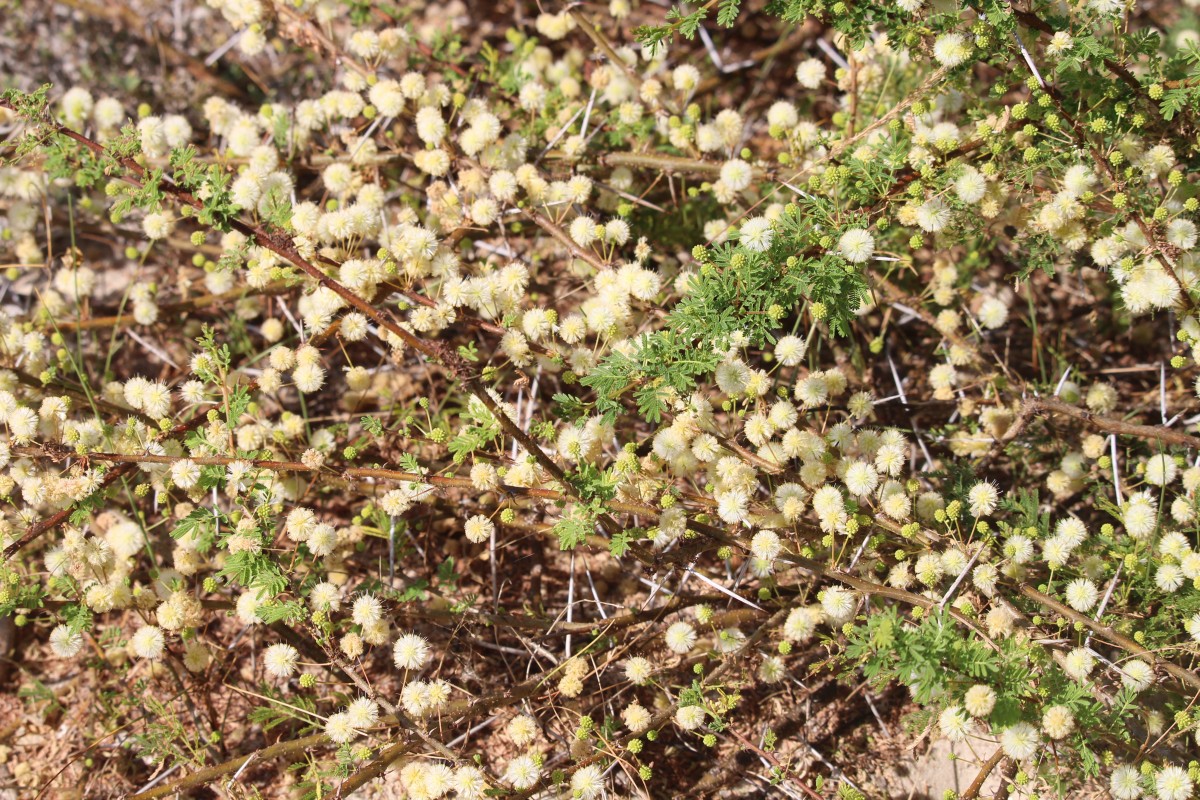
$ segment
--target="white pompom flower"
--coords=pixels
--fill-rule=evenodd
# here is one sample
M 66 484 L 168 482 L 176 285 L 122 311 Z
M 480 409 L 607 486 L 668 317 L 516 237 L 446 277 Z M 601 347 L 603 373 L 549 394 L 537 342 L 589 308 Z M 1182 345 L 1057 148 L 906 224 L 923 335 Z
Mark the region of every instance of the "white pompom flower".
M 1068 604 L 1077 611 L 1084 613 L 1094 607 L 1099 597 L 1099 592 L 1096 586 L 1091 580 L 1084 578 L 1077 578 L 1068 584 L 1065 591 L 1065 596 Z
M 400 636 L 393 645 L 393 656 L 394 662 L 398 668 L 406 670 L 418 670 L 422 668 L 429 658 L 429 644 L 424 638 L 417 634 L 409 633 Z
M 1019 722 L 1007 728 L 1001 733 L 1000 743 L 1004 753 L 1015 761 L 1020 761 L 1030 757 L 1036 752 L 1040 743 L 1040 735 L 1036 727 L 1026 722 Z
M 774 353 L 777 360 L 784 366 L 796 366 L 803 360 L 807 347 L 805 340 L 795 335 L 787 335 L 782 337 L 777 341 Z
M 764 252 L 769 248 L 773 240 L 774 234 L 770 220 L 764 217 L 758 216 L 750 219 L 743 223 L 739 233 L 739 240 L 747 249 L 757 252 Z
M 942 65 L 946 67 L 955 67 L 967 60 L 970 55 L 971 50 L 963 34 L 955 32 L 944 34 L 939 37 L 934 44 L 933 51 L 934 58 Z
M 1182 767 L 1172 765 L 1162 768 L 1155 777 L 1155 790 L 1159 800 L 1187 800 L 1192 796 L 1193 788 L 1193 782 L 1187 770 Z
M 738 192 L 748 188 L 753 180 L 753 169 L 748 163 L 740 159 L 733 159 L 724 163 L 720 171 L 720 180 L 731 191 Z
M 468 519 L 464 526 L 465 534 L 468 540 L 474 543 L 481 543 L 490 539 L 495 530 L 495 525 L 490 519 L 483 515 L 475 515 Z
M 56 656 L 62 658 L 68 658 L 77 655 L 83 647 L 83 638 L 80 633 L 71 629 L 68 625 L 60 624 L 53 629 L 49 638 L 51 649 Z
M 153 660 L 161 658 L 165 649 L 165 637 L 163 631 L 158 626 L 148 625 L 139 629 L 130 639 L 128 648 L 131 654 L 139 658 Z
M 295 672 L 298 664 L 299 654 L 295 647 L 285 643 L 273 644 L 265 650 L 263 657 L 264 670 L 273 677 L 281 679 L 290 678 Z
M 664 636 L 664 641 L 670 650 L 681 655 L 690 652 L 695 645 L 697 638 L 696 630 L 689 624 L 681 621 L 673 624 L 668 628 Z
M 838 240 L 838 252 L 848 261 L 855 263 L 862 263 L 867 261 L 875 251 L 875 240 L 868 230 L 860 228 L 853 228 L 844 232 Z
M 972 515 L 976 517 L 983 517 L 991 514 L 997 509 L 999 497 L 997 488 L 992 484 L 986 481 L 982 481 L 972 486 L 968 493 L 968 499 Z

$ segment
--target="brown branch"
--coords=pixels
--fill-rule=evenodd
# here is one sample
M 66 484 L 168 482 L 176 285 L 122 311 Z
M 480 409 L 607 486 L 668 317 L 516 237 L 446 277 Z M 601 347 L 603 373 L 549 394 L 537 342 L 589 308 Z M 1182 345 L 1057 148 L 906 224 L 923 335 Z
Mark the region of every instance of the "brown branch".
M 381 777 L 396 760 L 412 749 L 412 744 L 401 740 L 393 743 L 381 749 L 377 756 L 365 766 L 357 770 L 346 778 L 339 784 L 333 797 L 339 800 L 352 794 L 363 786 L 376 778 Z
M 359 468 L 339 464 L 314 467 L 301 462 L 266 459 L 241 459 L 223 456 L 179 456 L 98 452 L 80 455 L 64 447 L 50 443 L 13 447 L 13 453 L 22 457 L 48 458 L 58 461 L 75 457 L 122 465 L 117 469 L 142 464 L 173 464 L 187 459 L 200 466 L 228 466 L 236 463 L 278 472 L 305 472 L 350 479 L 402 482 L 421 482 L 440 487 L 474 490 L 475 486 L 469 478 L 450 476 L 430 475 L 383 468 Z M 556 502 L 572 499 L 570 495 L 556 490 L 504 485 L 495 490 L 503 494 L 529 497 L 538 500 Z M 608 505 L 613 511 L 657 517 L 661 511 L 650 505 L 634 502 L 612 501 Z
M 324 50 L 333 56 L 336 64 L 345 64 L 365 79 L 374 75 L 374 70 L 368 68 L 349 55 L 330 38 L 324 32 L 319 25 L 292 9 L 285 3 L 273 3 L 282 23 L 278 29 L 281 34 L 302 48 L 320 51 Z
M 179 315 L 226 302 L 250 297 L 282 294 L 296 288 L 296 284 L 285 281 L 277 281 L 259 289 L 255 289 L 242 287 L 219 293 L 203 295 L 158 306 L 161 319 L 163 315 Z M 57 320 L 48 326 L 60 331 L 91 330 L 134 324 L 134 314 L 126 313 L 100 317 L 92 317 L 76 320 Z
M 157 421 L 142 412 L 133 409 L 122 407 L 94 394 L 89 397 L 86 393 L 65 385 L 57 378 L 46 384 L 34 376 L 19 369 L 8 368 L 16 377 L 18 382 L 33 389 L 46 390 L 51 388 L 55 391 L 69 397 L 78 402 L 98 410 L 106 411 L 110 413 L 136 417 L 152 427 L 157 425 Z
M 681 174 L 719 175 L 725 162 L 702 160 L 688 157 L 649 153 L 615 152 L 601 155 L 600 160 L 605 166 L 660 170 L 667 173 Z M 754 178 L 761 180 L 768 176 L 768 171 L 760 167 L 754 167 Z
M 734 738 L 745 748 L 775 767 L 784 778 L 792 785 L 796 787 L 815 800 L 822 800 L 821 796 L 796 776 L 788 766 L 782 763 L 775 753 L 764 750 L 735 729 L 731 727 L 726 730 Z
M 1014 420 L 1003 434 L 996 438 L 989 450 L 977 464 L 976 469 L 983 470 L 995 460 L 1007 445 L 1018 438 L 1025 430 L 1034 415 L 1033 408 L 1027 404 L 1023 404 Z
M 842 583 L 866 595 L 873 595 L 892 599 L 914 607 L 931 610 L 940 605 L 937 600 L 865 579 L 822 564 L 812 559 L 783 551 L 777 558 L 814 576 Z M 688 520 L 687 527 L 723 544 L 735 546 L 747 553 L 752 552 L 749 542 L 730 535 L 719 528 L 698 522 Z M 952 618 L 977 635 L 993 649 L 999 650 L 999 646 L 974 621 L 951 606 L 942 607 Z M 888 524 L 879 525 L 891 530 Z
M 882 275 L 869 277 L 871 282 L 877 290 L 881 290 L 890 302 L 901 303 L 907 307 L 912 309 L 923 322 L 952 344 L 965 350 L 970 356 L 971 360 L 976 362 L 980 360 L 977 348 L 957 331 L 945 332 L 939 329 L 936 318 L 922 303 L 908 296 L 902 289 Z
M 1148 425 L 1133 423 L 1116 418 L 1098 415 L 1086 409 L 1068 404 L 1054 397 L 1028 398 L 1023 405 L 1030 409 L 1032 414 L 1058 414 L 1076 419 L 1099 431 L 1113 434 L 1157 441 L 1170 445 L 1175 445 L 1200 450 L 1200 437 L 1159 425 Z
M 1136 95 L 1142 95 L 1145 89 L 1134 74 L 1122 64 L 1108 58 L 1102 58 L 1104 65 Z M 1010 1 L 1010 9 L 1022 25 L 1039 32 L 1052 35 L 1058 32 L 1055 28 L 1030 11 L 1016 8 Z M 1162 113 L 1157 103 L 1149 100 L 1142 106 L 1159 121 L 1163 121 Z M 1187 85 L 1189 81 L 1167 81 L 1163 84 L 1168 88 L 1177 88 L 1181 85 Z
M 1101 146 L 1093 143 L 1087 131 L 1077 117 L 1068 111 L 1066 100 L 1058 89 L 1041 78 L 1030 60 L 1025 64 L 1051 100 L 1057 112 L 1067 123 L 1079 146 L 1088 151 L 1099 169 L 1114 187 L 1124 186 L 1124 181 L 1101 150 Z M 1151 253 L 1179 289 L 1181 302 L 1190 310 L 1197 305 L 1179 275 L 1175 263 L 1171 260 L 1167 249 L 1141 214 L 1131 208 L 1128 215 L 1145 237 Z M 1047 24 L 1039 30 L 1052 30 Z M 1013 3 L 1009 0 L 1010 9 Z
M 768 632 L 783 622 L 791 608 L 785 607 L 773 615 L 751 635 L 745 639 L 735 652 L 726 654 L 717 666 L 699 681 L 699 689 L 703 691 L 714 687 L 741 659 L 745 654 L 753 652 Z M 654 715 L 651 719 L 647 729 L 658 729 L 667 724 L 673 717 L 678 707 L 678 699 Z M 527 800 L 545 789 L 554 776 L 546 772 L 533 787 L 510 795 L 510 800 Z M 606 751 L 600 751 L 574 763 L 562 770 L 563 777 L 568 778 L 579 770 L 608 757 Z M 623 752 L 633 739 L 639 738 L 644 734 L 632 732 L 611 741 L 611 752 Z
M 642 79 L 633 68 L 622 59 L 604 34 L 576 9 L 571 9 L 568 13 L 594 44 L 614 66 L 621 70 L 633 86 L 640 88 L 642 84 Z M 676 109 L 664 100 L 662 104 L 669 112 L 676 113 Z
M 547 217 L 532 209 L 526 209 L 525 212 L 531 220 L 567 248 L 572 255 L 586 262 L 598 271 L 609 269 L 612 265 L 602 259 L 594 252 L 581 248 L 562 228 Z
M 172 782 L 129 796 L 127 800 L 151 800 L 175 795 L 182 791 L 203 786 L 225 775 L 235 772 L 252 759 L 265 760 L 296 755 L 323 745 L 329 742 L 328 737 L 321 733 L 281 742 L 262 748 L 251 753 L 231 759 L 222 763 L 203 768 Z
M 770 180 L 782 183 L 795 183 L 805 181 L 818 170 L 835 161 L 846 151 L 865 139 L 872 133 L 899 117 L 917 101 L 938 87 L 949 73 L 949 68 L 941 67 L 931 74 L 927 79 L 887 112 L 862 130 L 831 145 L 827 154 L 806 169 L 793 172 L 780 179 L 783 172 L 781 168 L 754 167 L 754 176 L 760 180 Z M 600 156 L 601 162 L 608 166 L 626 166 L 632 168 L 661 170 L 665 172 L 701 174 L 719 174 L 724 163 L 662 154 L 609 153 Z M 548 157 L 562 157 L 562 154 L 551 152 Z
M 71 505 L 29 526 L 21 537 L 4 549 L 2 556 L 5 561 L 10 560 L 19 551 L 49 531 L 54 529 L 67 522 L 75 511 L 75 506 Z M 134 464 L 120 464 L 105 475 L 99 486 L 89 497 L 107 489 L 134 470 Z M 192 420 L 176 426 L 166 433 L 158 437 L 156 442 L 182 435 L 205 421 L 205 417 L 198 414 Z
M 816 38 L 826 30 L 825 26 L 814 17 L 808 16 L 797 30 L 789 36 L 780 39 L 774 44 L 754 51 L 743 61 L 739 60 L 738 65 L 739 69 L 763 62 L 800 48 Z M 724 81 L 728 81 L 728 72 L 723 72 L 706 77 L 700 82 L 693 95 L 693 100 L 722 86 Z
M 961 796 L 961 800 L 975 800 L 978 796 L 984 784 L 991 773 L 995 768 L 1004 758 L 1004 752 L 1002 747 L 998 747 L 985 763 L 983 763 L 972 782 Z
M 1090 618 L 1058 600 L 1043 593 L 1027 583 L 1020 583 L 1017 588 L 1024 596 L 1061 615 L 1075 623 L 1081 624 L 1091 630 L 1095 635 L 1132 654 L 1146 659 L 1172 676 L 1191 687 L 1200 690 L 1200 676 L 1158 655 L 1142 646 L 1132 639 L 1117 632 L 1110 627 Z

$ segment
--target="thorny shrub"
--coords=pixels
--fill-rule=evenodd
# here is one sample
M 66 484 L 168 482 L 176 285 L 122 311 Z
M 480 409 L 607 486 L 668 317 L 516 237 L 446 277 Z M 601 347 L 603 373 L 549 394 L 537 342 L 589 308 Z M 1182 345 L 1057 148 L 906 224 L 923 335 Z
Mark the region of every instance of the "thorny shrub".
M 24 632 L 25 681 L 66 659 L 108 687 L 95 736 L 120 725 L 133 760 L 89 778 L 88 795 L 164 796 L 196 787 L 327 797 L 382 779 L 412 798 L 690 794 L 749 779 L 759 792 L 858 798 L 865 789 L 841 766 L 794 745 L 764 697 L 792 698 L 822 671 L 871 692 L 904 685 L 908 729 L 984 748 L 968 798 L 989 778 L 1030 796 L 1063 796 L 1100 783 L 1116 798 L 1194 796 L 1200 620 L 1200 440 L 1189 433 L 1200 341 L 1197 241 L 1200 38 L 1192 3 L 792 0 L 665 9 L 621 0 L 517 14 L 489 37 L 448 8 L 328 0 L 211 0 L 181 5 L 221 46 L 209 61 L 274 75 L 274 84 L 234 98 L 211 80 L 191 108 L 163 109 L 87 85 L 50 87 L 24 75 L 3 98 L 2 245 L 8 268 L 0 326 L 1 608 Z M 711 749 L 715 781 L 679 764 Z M 738 61 L 744 29 L 770 43 Z M 751 779 L 732 756 L 747 749 L 762 770 Z

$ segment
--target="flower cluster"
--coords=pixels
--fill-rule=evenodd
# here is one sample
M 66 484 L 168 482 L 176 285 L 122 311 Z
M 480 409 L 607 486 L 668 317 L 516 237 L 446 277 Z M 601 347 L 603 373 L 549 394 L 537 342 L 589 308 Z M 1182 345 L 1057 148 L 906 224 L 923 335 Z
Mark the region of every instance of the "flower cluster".
M 330 0 L 180 2 L 177 12 L 223 44 L 197 58 L 181 49 L 203 99 L 139 104 L 110 82 L 3 94 L 0 247 L 8 264 L 0 304 L 0 611 L 32 629 L 30 651 L 72 662 L 109 687 L 130 685 L 159 704 L 158 721 L 106 704 L 101 729 L 139 729 L 124 746 L 153 761 L 200 766 L 206 741 L 254 749 L 257 726 L 310 751 L 302 779 L 321 796 L 393 772 L 411 798 L 564 791 L 586 800 L 610 793 L 676 794 L 703 783 L 671 754 L 706 747 L 730 781 L 749 781 L 733 757 L 752 738 L 778 784 L 829 774 L 848 798 L 881 776 L 830 762 L 779 715 L 830 660 L 882 693 L 904 686 L 928 732 L 998 753 L 984 768 L 1041 797 L 1105 784 L 1114 798 L 1188 799 L 1200 777 L 1195 655 L 1200 647 L 1200 444 L 1191 407 L 1200 391 L 1200 163 L 1194 151 L 1196 27 L 1191 15 L 1104 2 L 1015 6 L 781 0 L 759 13 L 721 2 L 713 28 L 706 8 L 547 8 L 505 31 L 475 24 L 459 2 L 394 12 Z M 802 30 L 761 51 L 734 25 L 740 12 L 765 30 L 808 19 Z M 253 104 L 207 67 L 233 62 L 267 94 Z M 200 721 L 188 693 L 222 696 Z M 222 733 L 216 707 L 246 711 Z M 124 792 L 153 780 L 133 765 Z

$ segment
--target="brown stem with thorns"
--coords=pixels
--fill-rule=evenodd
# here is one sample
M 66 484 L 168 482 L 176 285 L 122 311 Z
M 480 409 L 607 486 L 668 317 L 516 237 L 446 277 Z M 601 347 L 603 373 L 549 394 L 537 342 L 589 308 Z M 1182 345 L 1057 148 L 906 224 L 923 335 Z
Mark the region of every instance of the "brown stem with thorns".
M 173 464 L 187 460 L 199 466 L 243 464 L 271 471 L 317 473 L 328 477 L 397 482 L 420 482 L 443 488 L 476 489 L 470 478 L 450 476 L 432 475 L 382 468 L 361 468 L 342 465 L 312 466 L 300 462 L 265 459 L 242 459 L 220 456 L 177 456 L 100 452 L 81 454 L 52 443 L 44 443 L 36 446 L 20 446 L 13 448 L 13 453 L 18 456 L 59 460 L 76 458 L 120 464 L 119 469 L 141 464 Z M 561 491 L 517 486 L 501 486 L 495 491 L 505 494 L 552 502 L 570 500 L 571 496 Z M 608 504 L 613 511 L 657 517 L 661 511 L 644 503 L 613 501 Z
M 51 530 L 55 529 L 69 520 L 75 509 L 73 505 L 59 511 L 44 519 L 29 526 L 21 537 L 7 546 L 3 552 L 3 559 L 7 561 L 23 548 Z M 108 472 L 92 495 L 104 491 L 135 470 L 135 464 L 123 463 Z M 205 417 L 197 414 L 194 418 L 173 428 L 159 437 L 158 442 L 184 435 L 205 421 Z
M 324 734 L 313 734 L 308 736 L 280 742 L 260 749 L 246 755 L 236 757 L 225 762 L 200 769 L 178 780 L 129 796 L 128 800 L 154 800 L 175 795 L 184 790 L 198 788 L 226 775 L 235 772 L 251 760 L 265 760 L 296 755 L 323 745 L 330 741 Z
M 961 796 L 961 800 L 975 800 L 979 795 L 985 782 L 995 768 L 1004 758 L 1004 749 L 998 746 L 991 756 L 981 766 L 972 782 Z
M 1133 423 L 1111 417 L 1099 415 L 1085 409 L 1068 404 L 1054 397 L 1027 398 L 1025 405 L 1031 415 L 1054 414 L 1070 417 L 1081 421 L 1096 430 L 1117 435 L 1146 439 L 1200 451 L 1200 437 L 1159 425 L 1149 425 Z
M 1200 690 L 1200 676 L 1193 672 L 1165 659 L 1142 646 L 1132 639 L 1117 632 L 1110 627 L 1074 610 L 1069 606 L 1025 583 L 1021 583 L 1017 586 L 1021 594 L 1075 623 L 1080 624 L 1092 631 L 1095 635 L 1132 654 L 1148 660 L 1154 666 L 1160 668 L 1172 676 L 1194 689 Z

